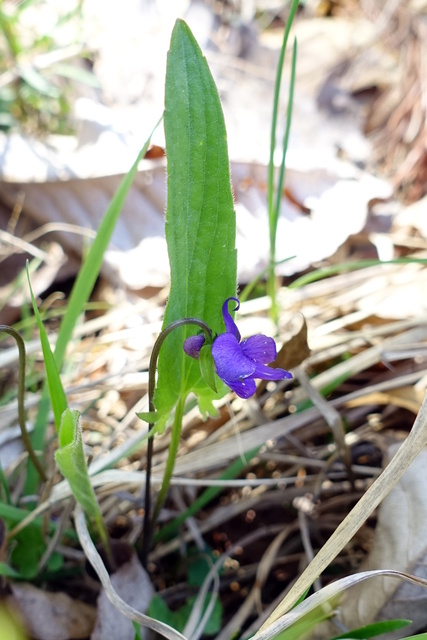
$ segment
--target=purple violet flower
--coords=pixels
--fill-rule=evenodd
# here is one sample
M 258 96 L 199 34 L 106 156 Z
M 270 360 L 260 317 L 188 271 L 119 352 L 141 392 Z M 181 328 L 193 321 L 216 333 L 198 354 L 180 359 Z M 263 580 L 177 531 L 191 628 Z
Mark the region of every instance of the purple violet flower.
M 292 374 L 282 369 L 265 366 L 274 361 L 277 355 L 275 341 L 271 338 L 261 334 L 252 336 L 245 340 L 241 341 L 241 337 L 238 329 L 228 310 L 228 303 L 232 300 L 238 304 L 233 311 L 238 311 L 240 305 L 237 298 L 231 297 L 223 303 L 222 312 L 226 331 L 215 338 L 212 347 L 212 355 L 218 376 L 240 397 L 246 399 L 252 396 L 256 391 L 255 379 L 272 380 L 292 379 Z M 197 358 L 205 341 L 203 334 L 187 338 L 184 343 L 184 351 L 193 358 Z

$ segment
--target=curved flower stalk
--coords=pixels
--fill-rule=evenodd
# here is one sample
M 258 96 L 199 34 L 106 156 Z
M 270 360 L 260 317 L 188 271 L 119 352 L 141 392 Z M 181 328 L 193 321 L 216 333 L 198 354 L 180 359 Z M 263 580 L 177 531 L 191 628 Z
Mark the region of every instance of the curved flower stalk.
M 236 301 L 235 311 L 239 310 L 240 304 L 237 298 L 231 297 L 226 299 L 222 307 L 222 312 L 226 331 L 215 338 L 212 347 L 212 355 L 216 372 L 220 379 L 240 397 L 246 399 L 254 395 L 256 391 L 255 379 L 270 380 L 292 379 L 292 374 L 283 369 L 266 366 L 275 360 L 277 355 L 275 342 L 273 338 L 260 334 L 252 336 L 242 341 L 240 333 L 229 311 L 229 301 Z M 198 359 L 202 348 L 205 343 L 205 336 L 200 334 L 187 338 L 183 346 L 185 353 L 191 357 Z
M 203 334 L 190 336 L 184 341 L 183 348 L 186 354 L 195 359 L 199 360 L 201 376 L 207 385 L 216 392 L 215 374 L 240 397 L 246 399 L 255 394 L 256 390 L 255 379 L 272 380 L 290 379 L 293 375 L 284 369 L 272 368 L 267 365 L 276 359 L 276 344 L 272 338 L 259 334 L 242 341 L 240 333 L 229 311 L 229 301 L 235 301 L 237 306 L 232 311 L 239 310 L 240 304 L 236 297 L 228 297 L 222 305 L 222 311 L 226 332 L 214 337 L 210 328 L 204 321 L 196 318 L 182 318 L 171 323 L 163 330 L 157 339 L 151 355 L 149 369 L 149 412 L 137 414 L 149 423 L 149 434 L 147 452 L 145 498 L 145 511 L 141 559 L 145 567 L 152 534 L 159 512 L 166 498 L 178 450 L 185 400 L 185 396 L 180 397 L 175 408 L 174 423 L 164 477 L 151 520 L 150 515 L 151 470 L 153 451 L 154 434 L 151 430 L 155 422 L 162 420 L 162 414 L 156 412 L 154 402 L 155 378 L 157 362 L 161 346 L 168 335 L 176 328 L 192 324 L 203 330 Z
M 142 546 L 140 555 L 143 566 L 147 567 L 147 559 L 153 530 L 160 510 L 166 498 L 177 454 L 181 431 L 185 397 L 180 397 L 176 407 L 172 437 L 165 471 L 161 488 L 159 492 L 152 519 L 150 521 L 151 509 L 151 473 L 154 443 L 154 434 L 151 430 L 156 421 L 156 408 L 154 404 L 154 397 L 157 363 L 161 346 L 169 334 L 176 328 L 191 324 L 198 326 L 204 332 L 203 341 L 207 340 L 207 344 L 211 344 L 213 337 L 210 329 L 206 323 L 196 318 L 182 318 L 173 322 L 163 329 L 156 341 L 151 354 L 149 366 L 149 386 L 148 390 L 149 402 L 149 412 L 136 414 L 142 419 L 148 421 L 149 429 L 147 451 L 145 495 L 145 509 Z

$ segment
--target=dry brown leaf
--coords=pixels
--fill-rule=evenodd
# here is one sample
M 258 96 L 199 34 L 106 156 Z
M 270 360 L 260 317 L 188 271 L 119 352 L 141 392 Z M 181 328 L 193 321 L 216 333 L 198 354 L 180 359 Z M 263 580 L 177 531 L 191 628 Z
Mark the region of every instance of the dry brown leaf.
M 275 364 L 280 368 L 291 369 L 302 363 L 310 354 L 310 349 L 307 340 L 307 323 L 302 313 L 299 317 L 299 321 L 301 326 L 288 342 L 285 343 L 280 350 L 277 356 Z
M 116 592 L 131 606 L 141 612 L 145 612 L 154 593 L 153 587 L 147 573 L 141 565 L 135 553 L 133 553 L 129 561 L 118 569 L 111 577 L 111 583 Z M 98 613 L 95 627 L 90 640 L 134 640 L 135 634 L 131 620 L 122 615 L 111 603 L 103 589 L 98 599 Z
M 295 322 L 298 322 L 302 325 L 297 330 L 297 332 L 291 337 L 289 341 L 285 342 L 279 351 L 273 366 L 289 370 L 301 364 L 310 354 L 310 350 L 307 341 L 307 325 L 304 317 L 301 313 Z M 266 387 L 266 382 L 264 381 L 259 384 L 257 392 L 258 396 L 262 394 Z
M 37 640 L 76 640 L 88 637 L 93 629 L 96 613 L 94 607 L 71 598 L 67 594 L 48 592 L 25 583 L 11 583 L 12 595 L 10 599 L 21 615 L 30 636 Z

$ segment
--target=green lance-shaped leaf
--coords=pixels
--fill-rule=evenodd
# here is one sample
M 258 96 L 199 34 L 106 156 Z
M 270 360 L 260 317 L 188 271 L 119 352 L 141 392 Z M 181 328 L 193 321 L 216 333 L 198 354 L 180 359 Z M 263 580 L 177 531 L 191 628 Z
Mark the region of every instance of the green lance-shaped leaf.
M 97 526 L 99 534 L 104 544 L 109 548 L 109 541 L 96 496 L 90 481 L 83 448 L 82 431 L 79 412 L 76 410 L 66 409 L 63 414 L 58 437 L 59 447 L 55 454 L 55 459 L 62 474 L 68 481 L 74 496 L 88 516 L 94 521 Z
M 167 64 L 164 119 L 168 173 L 168 192 L 165 230 L 171 270 L 171 288 L 164 319 L 164 327 L 179 318 L 194 317 L 202 319 L 216 332 L 224 331 L 221 308 L 225 299 L 236 294 L 237 280 L 237 258 L 235 246 L 236 225 L 230 178 L 225 125 L 218 93 L 206 61 L 187 25 L 179 19 L 173 31 Z M 185 397 L 191 390 L 197 394 L 202 412 L 213 412 L 212 400 L 224 394 L 226 387 L 218 384 L 218 394 L 202 379 L 199 363 L 183 353 L 183 340 L 194 332 L 194 328 L 183 327 L 173 331 L 165 341 L 160 352 L 155 403 L 158 412 L 170 414 L 179 397 Z

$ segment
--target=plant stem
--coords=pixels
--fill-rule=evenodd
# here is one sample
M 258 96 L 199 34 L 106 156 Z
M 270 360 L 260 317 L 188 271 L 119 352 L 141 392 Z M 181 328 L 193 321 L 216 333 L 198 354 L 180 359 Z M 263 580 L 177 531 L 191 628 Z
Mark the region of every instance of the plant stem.
M 177 455 L 180 440 L 185 401 L 184 397 L 180 396 L 175 410 L 174 421 L 166 466 L 161 488 L 157 498 L 157 500 L 152 519 L 152 528 L 153 530 L 159 514 L 159 513 L 166 499 Z
M 156 505 L 152 520 L 150 519 L 151 503 L 151 474 L 154 443 L 154 435 L 149 436 L 147 447 L 144 521 L 143 526 L 143 537 L 141 553 L 141 562 L 143 566 L 147 567 L 147 560 L 154 528 L 157 517 L 166 496 L 172 474 L 177 452 L 181 430 L 181 425 L 185 399 L 180 398 L 176 408 L 172 438 L 166 470 L 161 489 Z M 208 341 L 212 342 L 213 337 L 209 326 L 201 320 L 196 318 L 182 318 L 173 322 L 162 330 L 153 347 L 149 365 L 149 383 L 148 387 L 149 411 L 155 412 L 154 397 L 157 363 L 161 346 L 168 335 L 176 328 L 190 324 L 198 326 L 203 330 Z M 149 432 L 153 427 L 155 423 L 149 423 Z
M 22 440 L 30 458 L 42 481 L 46 483 L 47 477 L 43 468 L 34 450 L 28 433 L 26 428 L 25 417 L 25 378 L 26 358 L 25 343 L 20 333 L 13 328 L 7 325 L 0 325 L 0 331 L 4 332 L 12 336 L 15 340 L 17 344 L 19 356 L 18 392 L 18 419 L 21 431 Z

